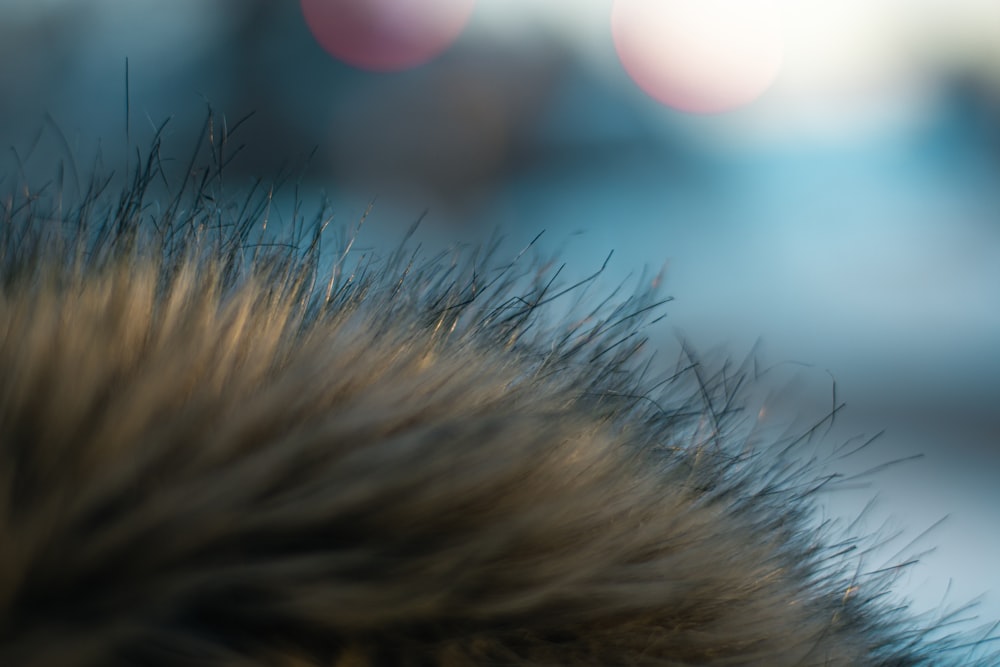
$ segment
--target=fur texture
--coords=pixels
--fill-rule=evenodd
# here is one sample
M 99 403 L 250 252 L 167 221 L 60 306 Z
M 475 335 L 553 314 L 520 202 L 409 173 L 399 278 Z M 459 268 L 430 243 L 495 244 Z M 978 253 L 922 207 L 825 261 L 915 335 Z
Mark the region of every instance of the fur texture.
M 955 648 L 963 639 L 940 638 L 885 597 L 890 575 L 863 573 L 853 538 L 835 538 L 811 520 L 814 490 L 828 480 L 789 442 L 764 443 L 737 411 L 739 377 L 724 367 L 713 375 L 691 355 L 672 377 L 650 379 L 641 366 L 639 328 L 660 303 L 652 290 L 553 323 L 543 306 L 559 293 L 545 270 L 462 251 L 426 260 L 400 251 L 386 258 L 351 251 L 349 236 L 328 256 L 330 237 L 319 228 L 278 245 L 261 232 L 267 195 L 225 203 L 213 165 L 168 196 L 149 194 L 159 169 L 156 150 L 115 197 L 99 178 L 75 205 L 23 188 L 3 203 L 0 280 L 0 664 L 21 667 L 491 666 L 884 665 L 990 664 Z M 594 298 L 582 284 L 562 297 Z

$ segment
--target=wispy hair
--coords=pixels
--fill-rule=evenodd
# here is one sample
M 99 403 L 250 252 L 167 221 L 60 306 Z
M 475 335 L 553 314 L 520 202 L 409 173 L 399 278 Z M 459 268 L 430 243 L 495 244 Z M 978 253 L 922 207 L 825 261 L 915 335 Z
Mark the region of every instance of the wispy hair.
M 267 230 L 272 190 L 259 183 L 240 196 L 222 187 L 226 132 L 212 136 L 207 164 L 189 163 L 177 181 L 166 177 L 159 136 L 120 186 L 97 168 L 74 199 L 60 180 L 34 189 L 14 175 L 0 211 L 0 664 L 20 667 L 481 666 L 877 666 L 997 664 L 977 639 L 948 633 L 949 617 L 914 617 L 892 593 L 893 570 L 873 568 L 864 558 L 866 540 L 815 521 L 816 494 L 837 479 L 794 439 L 760 431 L 741 408 L 750 368 L 702 362 L 692 349 L 665 375 L 646 363 L 643 330 L 666 303 L 654 286 L 598 299 L 592 282 L 560 286 L 557 270 L 532 260 L 530 251 L 504 260 L 496 246 L 426 255 L 408 241 L 385 253 L 353 248 L 355 232 L 328 228 L 326 212 Z M 575 306 L 553 316 L 550 304 L 570 300 Z

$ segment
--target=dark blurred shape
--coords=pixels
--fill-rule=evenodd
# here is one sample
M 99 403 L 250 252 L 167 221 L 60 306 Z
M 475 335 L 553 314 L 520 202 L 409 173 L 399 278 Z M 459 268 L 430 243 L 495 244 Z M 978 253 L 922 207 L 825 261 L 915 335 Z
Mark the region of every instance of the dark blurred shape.
M 455 204 L 472 199 L 504 182 L 517 154 L 528 141 L 541 113 L 551 104 L 553 93 L 569 62 L 565 53 L 555 44 L 515 54 L 497 45 L 479 45 L 474 49 L 459 49 L 443 58 L 438 66 L 427 68 L 403 81 L 387 79 L 369 82 L 361 92 L 343 99 L 331 118 L 329 148 L 337 178 L 360 189 L 419 192 L 422 196 Z

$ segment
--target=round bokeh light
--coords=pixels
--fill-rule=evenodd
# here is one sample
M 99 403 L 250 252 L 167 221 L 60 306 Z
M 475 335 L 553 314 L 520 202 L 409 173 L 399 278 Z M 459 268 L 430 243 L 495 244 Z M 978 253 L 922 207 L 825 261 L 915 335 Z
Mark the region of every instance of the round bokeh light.
M 735 109 L 750 103 L 766 91 L 777 77 L 782 62 L 783 48 L 780 19 L 776 5 L 768 0 L 616 0 L 612 12 L 612 32 L 616 50 L 626 72 L 645 92 L 658 101 L 675 109 L 692 113 L 717 113 Z
M 448 48 L 458 37 L 469 20 L 475 5 L 475 0 L 301 0 L 301 8 L 308 27 L 322 48 L 341 61 L 362 69 L 374 71 L 397 71 L 412 68 L 427 62 Z

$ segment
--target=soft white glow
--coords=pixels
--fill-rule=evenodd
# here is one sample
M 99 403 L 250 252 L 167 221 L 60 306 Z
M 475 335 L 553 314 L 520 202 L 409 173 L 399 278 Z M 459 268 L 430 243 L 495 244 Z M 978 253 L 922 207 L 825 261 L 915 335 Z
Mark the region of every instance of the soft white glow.
M 774 81 L 781 65 L 783 48 L 780 22 L 775 4 L 767 0 L 616 0 L 612 11 L 611 26 L 618 55 L 627 72 L 645 92 L 664 104 L 688 112 L 711 113 L 729 110 L 748 104 L 761 95 Z
M 921 121 L 926 112 L 921 101 L 933 97 L 934 76 L 944 70 L 959 68 L 992 78 L 1000 88 L 1000 3 L 995 0 L 850 0 L 772 0 L 780 21 L 784 50 L 780 73 L 766 93 L 756 102 L 728 119 L 726 143 L 766 143 L 776 138 L 795 142 L 806 136 L 845 138 Z M 528 36 L 530 27 L 544 26 L 549 33 L 560 36 L 587 58 L 594 71 L 618 80 L 622 69 L 615 60 L 609 19 L 614 0 L 480 0 L 475 28 L 506 37 Z M 717 0 L 649 0 L 649 4 L 698 6 L 720 4 Z M 737 5 L 760 6 L 758 0 L 748 0 Z

